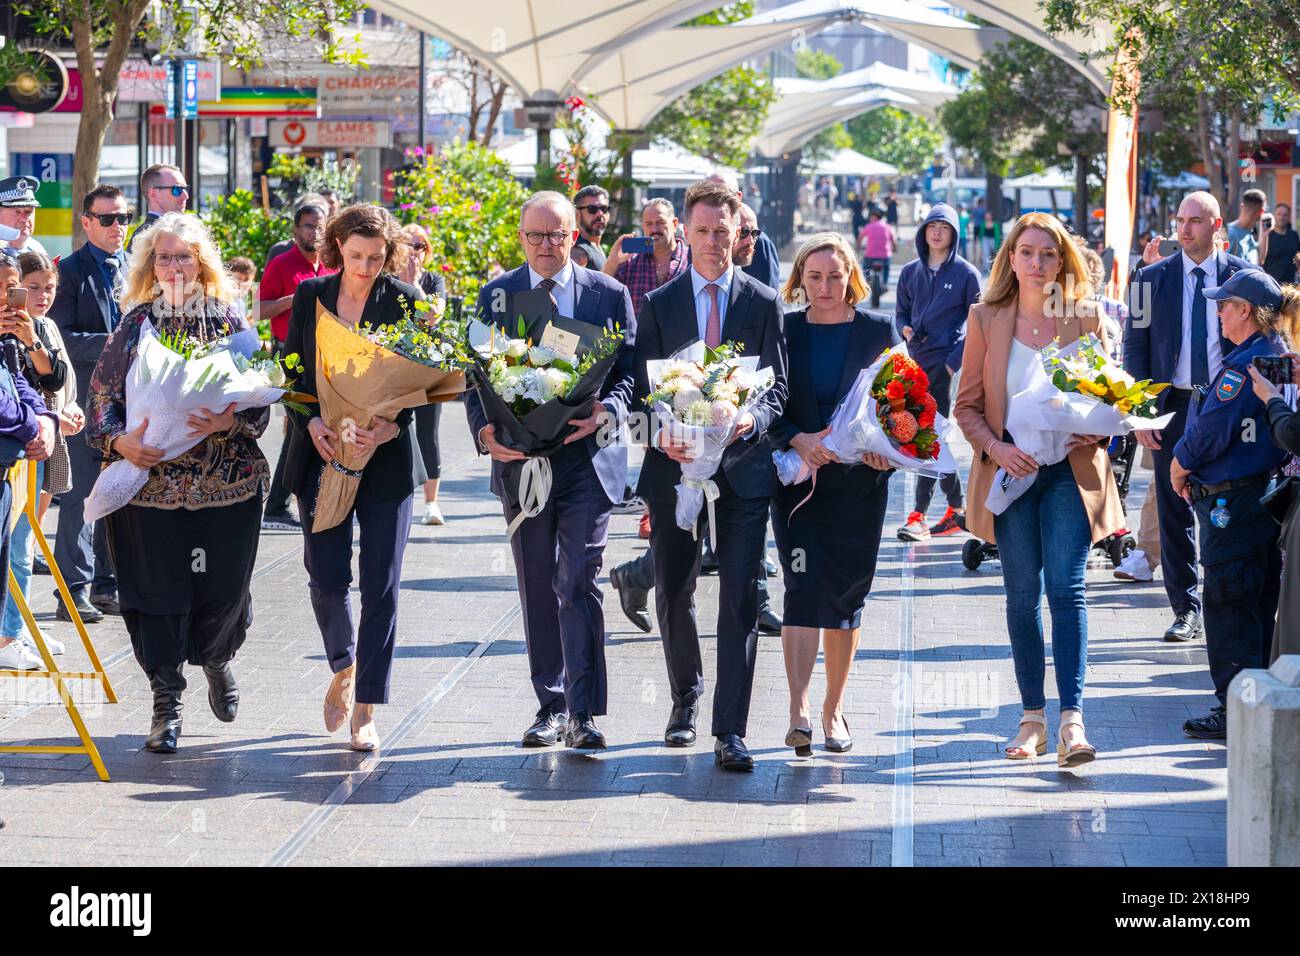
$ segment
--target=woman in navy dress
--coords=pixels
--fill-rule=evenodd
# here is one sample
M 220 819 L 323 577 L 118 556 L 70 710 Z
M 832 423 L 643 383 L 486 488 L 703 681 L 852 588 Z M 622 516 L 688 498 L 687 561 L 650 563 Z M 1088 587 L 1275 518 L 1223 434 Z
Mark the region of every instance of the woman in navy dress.
M 806 306 L 785 316 L 785 332 L 789 354 L 789 397 L 783 414 L 768 431 L 777 449 L 794 449 L 816 474 L 814 494 L 800 506 L 814 486 L 811 482 L 779 487 L 773 502 L 773 526 L 784 571 L 785 593 L 782 640 L 791 700 L 791 728 L 785 740 L 801 756 L 810 755 L 813 733 L 808 690 L 819 647 L 819 632 L 824 630 L 827 688 L 821 716 L 827 750 L 844 753 L 853 743 L 842 710 L 844 693 L 858 641 L 862 608 L 874 576 L 888 496 L 889 464 L 873 454 L 852 466 L 833 461 L 822 442 L 835 409 L 862 371 L 899 340 L 890 319 L 874 317 L 858 306 L 869 294 L 853 250 L 843 236 L 827 233 L 811 237 L 798 252 L 783 294 L 786 301 Z

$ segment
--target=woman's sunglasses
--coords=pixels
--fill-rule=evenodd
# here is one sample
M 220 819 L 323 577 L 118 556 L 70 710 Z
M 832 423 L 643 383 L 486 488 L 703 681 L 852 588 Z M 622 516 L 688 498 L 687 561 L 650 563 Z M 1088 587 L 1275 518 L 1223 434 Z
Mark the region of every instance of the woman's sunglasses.
M 429 250 L 429 245 L 421 241 L 420 241 L 410 243 L 411 248 L 417 251 L 422 252 Z
M 127 225 L 133 220 L 133 213 L 127 213 L 103 214 L 86 213 L 87 217 L 97 220 L 101 226 L 106 228 L 115 224 L 122 225 Z

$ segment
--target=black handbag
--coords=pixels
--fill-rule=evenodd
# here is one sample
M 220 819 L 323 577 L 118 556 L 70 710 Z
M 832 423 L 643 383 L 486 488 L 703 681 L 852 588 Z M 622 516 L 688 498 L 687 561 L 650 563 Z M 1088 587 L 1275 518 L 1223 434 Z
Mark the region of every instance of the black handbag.
M 1286 475 L 1275 481 L 1271 488 L 1261 497 L 1260 502 L 1279 525 L 1284 523 L 1291 507 L 1297 487 L 1296 476 Z

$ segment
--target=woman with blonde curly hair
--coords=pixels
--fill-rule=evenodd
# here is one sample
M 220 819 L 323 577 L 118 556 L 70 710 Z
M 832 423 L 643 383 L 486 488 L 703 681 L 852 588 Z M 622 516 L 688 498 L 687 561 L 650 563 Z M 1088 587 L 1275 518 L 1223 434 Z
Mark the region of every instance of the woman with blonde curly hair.
M 196 411 L 188 420 L 198 444 L 175 459 L 163 461 L 161 451 L 144 443 L 147 420 L 133 430 L 126 430 L 126 383 L 146 321 L 157 331 L 210 341 L 245 328 L 235 289 L 206 227 L 193 214 L 167 213 L 133 245 L 122 297 L 123 318 L 109 337 L 90 382 L 88 441 L 102 452 L 107 463 L 121 458 L 149 471 L 147 482 L 128 505 L 106 516 L 109 548 L 118 577 L 119 601 L 135 654 L 154 691 L 153 723 L 144 747 L 155 753 L 174 753 L 180 736 L 184 662 L 202 666 L 209 687 L 208 700 L 215 717 L 226 723 L 235 719 L 240 694 L 229 663 L 244 642 L 251 619 L 250 581 L 260 533 L 261 501 L 270 473 L 257 443 L 269 420 L 269 408 L 235 413 L 234 406 Z
M 1124 518 L 1106 450 L 1106 438 L 1075 434 L 1065 460 L 1045 467 L 1017 447 L 1004 427 L 1010 402 L 1032 361 L 1041 361 L 1041 349 L 1055 341 L 1066 345 L 1089 333 L 1108 345 L 1087 268 L 1074 242 L 1053 216 L 1032 212 L 1019 219 L 997 253 L 982 300 L 970 309 L 955 418 L 975 452 L 969 479 L 968 528 L 972 534 L 998 544 L 1007 599 L 1007 622 L 1024 713 L 1016 736 L 1005 749 L 1008 759 L 1025 759 L 1045 752 L 1047 745 L 1044 642 L 1041 617 L 1041 597 L 1045 589 L 1052 616 L 1052 646 L 1061 713 L 1058 763 L 1071 767 L 1094 759 L 1096 751 L 1085 739 L 1081 708 L 1087 656 L 1086 564 L 1091 545 L 1123 527 Z M 997 516 L 988 511 L 986 501 L 998 468 L 1017 478 L 1037 476 L 1030 489 Z

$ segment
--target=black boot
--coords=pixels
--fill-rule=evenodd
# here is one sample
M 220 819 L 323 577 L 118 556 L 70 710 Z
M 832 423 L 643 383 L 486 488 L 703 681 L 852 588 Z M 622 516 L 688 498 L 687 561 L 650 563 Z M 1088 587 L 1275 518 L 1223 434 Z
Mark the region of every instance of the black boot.
M 223 722 L 231 722 L 236 718 L 240 696 L 239 689 L 228 661 L 219 664 L 207 663 L 202 666 L 209 685 L 208 699 L 212 710 L 217 719 Z
M 145 746 L 150 752 L 168 754 L 175 753 L 181 731 L 181 695 L 186 686 L 181 664 L 161 666 L 148 674 L 154 697 L 153 720 Z

